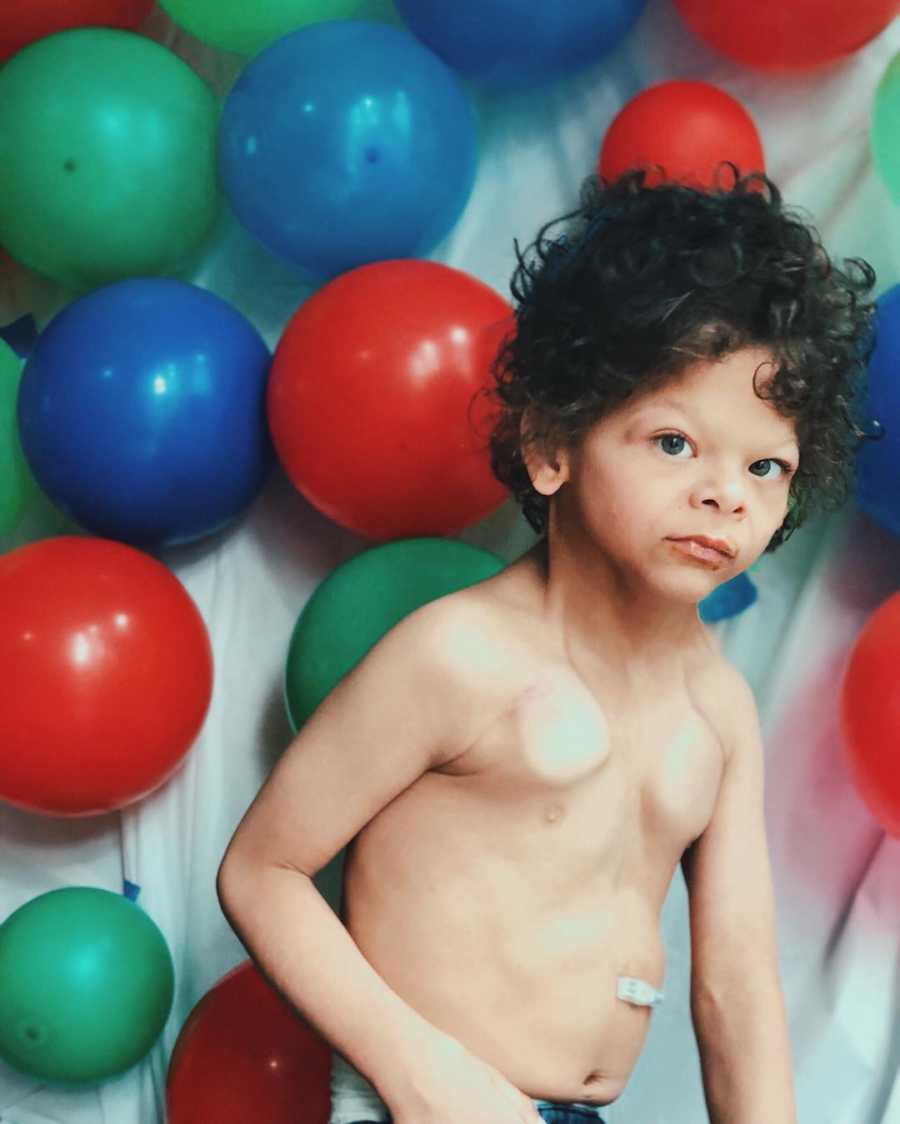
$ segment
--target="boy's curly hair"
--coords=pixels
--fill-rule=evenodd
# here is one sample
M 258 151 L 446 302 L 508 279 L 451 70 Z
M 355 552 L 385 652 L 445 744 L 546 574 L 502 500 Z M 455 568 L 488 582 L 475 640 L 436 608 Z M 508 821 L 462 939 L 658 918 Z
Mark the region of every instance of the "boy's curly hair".
M 788 515 L 765 549 L 775 551 L 818 505 L 833 511 L 845 502 L 852 482 L 853 454 L 862 440 L 885 435 L 866 433 L 855 419 L 874 342 L 875 304 L 866 298 L 875 283 L 875 271 L 864 259 L 848 259 L 842 272 L 830 260 L 815 229 L 783 205 L 779 188 L 760 171 L 741 177 L 737 166 L 725 161 L 712 191 L 671 183 L 646 187 L 644 169 L 628 171 L 611 184 L 592 176 L 583 183 L 580 209 L 544 224 L 524 255 L 514 242 L 518 265 L 509 284 L 517 304 L 515 332 L 504 339 L 493 365 L 493 385 L 483 391 L 495 407 L 489 441 L 492 471 L 511 491 L 533 529 L 542 535 L 547 530 L 549 499 L 533 489 L 521 452 L 531 444 L 547 452 L 576 446 L 590 426 L 636 391 L 663 383 L 699 360 L 717 360 L 748 346 L 763 346 L 771 352 L 777 370 L 766 397 L 782 415 L 795 420 L 801 462 L 792 480 Z M 548 239 L 547 230 L 561 221 L 571 223 L 562 237 Z M 722 170 L 731 169 L 732 185 L 722 187 Z

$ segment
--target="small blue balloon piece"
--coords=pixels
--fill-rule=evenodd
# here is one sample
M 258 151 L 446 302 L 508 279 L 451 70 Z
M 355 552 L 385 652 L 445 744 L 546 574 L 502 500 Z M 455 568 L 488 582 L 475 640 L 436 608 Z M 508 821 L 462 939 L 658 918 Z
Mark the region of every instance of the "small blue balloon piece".
M 24 359 L 29 355 L 39 335 L 37 327 L 33 316 L 29 313 L 10 323 L 0 329 L 0 337 L 16 354 L 20 358 Z
M 861 395 L 862 415 L 859 419 L 868 433 L 878 429 L 871 423 L 876 420 L 884 430 L 881 439 L 863 442 L 856 456 L 856 497 L 858 505 L 866 514 L 895 536 L 900 536 L 900 283 L 881 296 L 876 303 L 876 345 L 869 362 L 867 394 Z
M 141 890 L 140 885 L 134 883 L 125 878 L 123 881 L 123 895 L 131 901 L 136 902 Z
M 701 601 L 698 606 L 700 618 L 706 623 L 712 623 L 738 615 L 755 602 L 758 595 L 755 585 L 746 573 L 742 572 L 732 579 L 716 588 L 713 592 Z
M 362 20 L 341 20 L 307 25 L 277 40 L 249 62 L 236 81 L 223 106 L 219 135 L 219 158 L 224 190 L 240 223 L 274 253 L 304 271 L 324 279 L 354 267 L 378 260 L 425 256 L 454 226 L 471 193 L 477 164 L 477 118 L 459 78 L 436 55 L 405 30 Z
M 544 0 L 526 5 L 516 0 L 395 0 L 396 8 L 411 31 L 457 72 L 487 88 L 520 88 L 539 85 L 571 74 L 604 56 L 624 39 L 644 10 L 647 0 Z
M 18 419 L 22 449 L 35 477 L 50 500 L 90 533 L 151 549 L 192 541 L 218 531 L 244 510 L 257 495 L 274 461 L 264 401 L 272 355 L 254 327 L 243 315 L 215 294 L 181 281 L 157 277 L 122 281 L 96 289 L 70 303 L 46 326 L 24 367 L 18 398 Z

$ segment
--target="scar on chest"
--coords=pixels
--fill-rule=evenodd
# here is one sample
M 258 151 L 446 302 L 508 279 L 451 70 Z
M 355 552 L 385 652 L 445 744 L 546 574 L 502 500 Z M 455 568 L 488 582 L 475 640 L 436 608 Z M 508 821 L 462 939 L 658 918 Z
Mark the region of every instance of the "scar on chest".
M 694 741 L 700 729 L 700 722 L 695 718 L 688 722 L 675 733 L 670 744 L 669 752 L 674 755 L 681 754 L 689 748 Z
M 577 769 L 577 763 L 586 757 L 606 754 L 609 742 L 609 726 L 600 704 L 586 692 L 554 677 L 545 677 L 523 689 L 516 700 L 517 718 L 527 754 L 543 764 L 559 763 L 566 772 L 566 760 Z

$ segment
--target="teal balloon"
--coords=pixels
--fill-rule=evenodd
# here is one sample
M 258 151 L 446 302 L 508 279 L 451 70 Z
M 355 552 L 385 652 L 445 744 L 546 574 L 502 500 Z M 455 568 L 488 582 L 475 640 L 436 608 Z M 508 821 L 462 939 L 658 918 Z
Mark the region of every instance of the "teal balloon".
M 0 1057 L 15 1069 L 41 1080 L 77 1085 L 102 1080 L 124 1071 L 144 1057 L 158 1037 L 170 1013 L 174 992 L 174 972 L 170 951 L 160 930 L 141 908 L 122 895 L 91 887 L 70 887 L 42 894 L 17 909 L 0 927 Z
M 37 486 L 23 453 L 20 441 L 16 408 L 23 363 L 8 345 L 0 339 L 0 537 L 10 534 L 16 526 L 25 508 L 37 491 Z
M 302 26 L 324 21 L 353 19 L 386 20 L 399 23 L 399 18 L 389 0 L 252 0 L 252 4 L 244 0 L 160 0 L 160 5 L 172 19 L 198 38 L 221 48 L 246 54 L 255 54 L 279 38 Z
M 131 276 L 174 274 L 193 266 L 218 218 L 221 196 L 218 189 L 216 147 L 219 107 L 215 95 L 189 66 L 169 50 L 145 36 L 111 28 L 79 28 L 41 38 L 13 56 L 0 71 L 0 242 L 12 257 L 76 293 Z
M 900 51 L 889 64 L 877 87 L 873 103 L 870 142 L 876 166 L 895 203 L 900 203 Z
M 289 720 L 295 734 L 334 687 L 396 623 L 423 604 L 496 575 L 506 567 L 505 561 L 489 552 L 457 540 L 427 537 L 398 540 L 367 550 L 336 568 L 317 588 L 299 616 L 290 641 L 285 673 L 285 696 Z

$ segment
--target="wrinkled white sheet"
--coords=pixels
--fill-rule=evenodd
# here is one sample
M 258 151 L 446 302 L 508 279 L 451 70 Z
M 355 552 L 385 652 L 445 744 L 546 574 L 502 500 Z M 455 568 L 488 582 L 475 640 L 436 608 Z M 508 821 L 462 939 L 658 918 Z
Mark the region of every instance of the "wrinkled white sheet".
M 777 897 L 782 974 L 790 1022 L 801 1124 L 900 1124 L 900 841 L 885 834 L 856 794 L 842 760 L 837 725 L 837 683 L 850 647 L 869 613 L 900 584 L 900 543 L 849 506 L 841 514 L 818 518 L 752 572 L 760 598 L 745 614 L 715 626 L 731 659 L 746 673 L 757 693 L 766 745 L 768 826 Z M 163 554 L 202 610 L 215 649 L 216 678 L 210 717 L 180 773 L 158 793 L 120 813 L 87 820 L 52 820 L 0 805 L 0 919 L 40 892 L 80 883 L 121 891 L 123 876 L 141 886 L 140 902 L 162 928 L 175 960 L 177 979 L 173 1011 L 159 1042 L 145 1061 L 120 1078 L 86 1091 L 61 1091 L 41 1086 L 0 1063 L 0 1119 L 5 1124 L 150 1124 L 163 1120 L 165 1068 L 177 1034 L 194 1003 L 245 954 L 219 911 L 214 885 L 218 862 L 239 819 L 291 737 L 281 704 L 280 682 L 289 634 L 306 599 L 335 565 L 369 545 L 320 516 L 278 474 L 239 524 L 203 543 Z M 899 215 L 874 169 L 868 142 L 870 107 L 877 80 L 900 45 L 900 21 L 851 59 L 813 75 L 769 77 L 719 57 L 692 37 L 667 0 L 652 0 L 637 28 L 618 50 L 581 76 L 531 94 L 478 96 L 483 125 L 478 183 L 461 221 L 432 256 L 477 276 L 506 295 L 515 238 L 529 242 L 541 222 L 571 208 L 613 113 L 643 87 L 668 78 L 697 78 L 716 83 L 740 99 L 753 114 L 765 143 L 769 172 L 792 203 L 808 208 L 833 253 L 866 257 L 878 270 L 880 294 L 900 279 Z M 688 1003 L 689 947 L 685 885 L 677 872 L 662 917 L 668 956 L 665 1004 L 655 1012 L 648 1042 L 625 1094 L 605 1112 L 609 1124 L 697 1124 L 707 1119 Z M 311 290 L 226 216 L 218 245 L 193 279 L 241 308 L 274 347 L 288 318 Z M 242 64 L 240 57 L 204 47 L 155 10 L 142 30 L 184 56 L 223 96 Z M 52 286 L 22 269 L 0 278 L 0 325 L 33 310 L 42 326 L 60 301 Z M 513 560 L 534 538 L 511 502 L 460 537 Z M 71 528 L 48 509 L 35 510 L 5 547 Z M 318 879 L 323 892 L 337 909 L 341 856 Z

